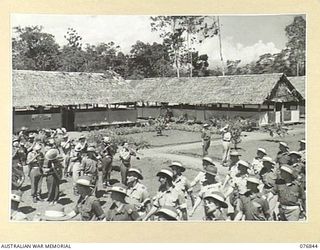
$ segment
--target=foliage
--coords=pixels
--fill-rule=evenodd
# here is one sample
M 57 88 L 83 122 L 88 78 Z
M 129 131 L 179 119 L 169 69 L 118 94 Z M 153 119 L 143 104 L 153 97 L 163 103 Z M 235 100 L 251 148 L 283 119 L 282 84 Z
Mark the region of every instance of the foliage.
M 59 45 L 55 41 L 54 36 L 50 34 L 42 32 L 43 26 L 33 26 L 22 28 L 19 26 L 12 28 L 15 36 L 12 40 L 12 63 L 13 69 L 28 70 L 41 70 L 45 71 L 52 70 L 56 70 L 59 66 Z

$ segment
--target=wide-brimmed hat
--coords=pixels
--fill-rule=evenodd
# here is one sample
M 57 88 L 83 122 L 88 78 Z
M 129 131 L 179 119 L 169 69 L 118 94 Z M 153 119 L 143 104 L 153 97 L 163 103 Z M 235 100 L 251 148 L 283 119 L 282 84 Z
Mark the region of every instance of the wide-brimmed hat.
M 56 131 L 57 134 L 63 134 L 63 131 L 59 128 L 57 128 Z
M 254 184 L 260 185 L 261 184 L 260 180 L 257 176 L 253 175 L 252 175 L 247 178 L 247 182 L 256 183 Z
M 76 182 L 76 184 L 89 187 L 94 187 L 94 185 L 92 183 L 92 178 L 91 176 L 83 175 L 84 176 L 80 176 Z
M 63 221 L 69 219 L 70 219 L 70 215 L 69 217 L 65 212 L 64 207 L 60 204 L 56 204 L 54 205 L 49 207 L 45 210 L 44 214 L 43 219 L 47 221 Z
M 110 143 L 111 142 L 111 138 L 106 136 L 102 138 L 104 139 L 102 141 L 105 143 Z
M 45 157 L 47 160 L 54 160 L 58 157 L 59 153 L 60 152 L 56 149 L 50 149 L 46 152 Z
M 248 170 L 250 168 L 249 163 L 243 160 L 239 160 L 237 164 L 238 164 L 238 167 L 240 165 L 246 167 Z
M 264 162 L 268 162 L 272 165 L 276 165 L 276 162 L 273 161 L 271 157 L 266 156 L 262 158 L 263 163 Z
M 230 156 L 241 156 L 241 154 L 237 151 L 231 151 L 230 154 Z
M 107 192 L 115 192 L 123 194 L 126 196 L 127 196 L 127 188 L 124 184 L 120 183 L 115 183 L 114 185 L 107 190 Z
M 162 176 L 160 175 L 168 177 L 172 180 L 173 178 L 173 174 L 171 170 L 171 169 L 164 168 L 160 170 L 156 175 L 157 176 Z
M 179 220 L 179 216 L 177 211 L 174 207 L 168 206 L 164 206 L 162 207 L 155 212 L 154 215 L 157 215 L 164 214 L 169 217 L 173 219 L 174 220 Z
M 12 141 L 13 142 L 18 142 L 19 140 L 20 139 L 16 136 L 13 136 Z
M 28 138 L 35 138 L 36 134 L 35 136 L 35 133 L 29 133 L 28 136 Z
M 216 166 L 214 165 L 208 165 L 205 169 L 205 173 L 209 174 L 213 176 L 216 176 L 218 172 L 218 170 Z
M 289 165 L 282 165 L 280 168 L 280 170 L 284 171 L 292 175 L 293 177 L 294 175 L 294 169 Z
M 143 180 L 142 171 L 141 170 L 137 168 L 132 167 L 128 169 L 128 173 L 131 173 L 129 172 L 137 174 L 139 179 L 142 180 Z
M 206 127 L 204 128 L 211 126 L 207 123 L 206 123 L 202 125 L 204 126 L 202 127 Z
M 285 148 L 289 148 L 288 144 L 285 142 L 279 142 L 279 145 L 281 145 L 285 147 Z
M 62 127 L 61 130 L 64 134 L 65 133 L 67 132 L 66 128 Z
M 202 160 L 204 163 L 204 161 L 210 163 L 212 165 L 216 165 L 216 164 L 213 160 L 212 158 L 206 156 L 206 158 L 205 156 Z
M 301 139 L 300 141 L 299 139 L 299 142 L 304 143 L 305 145 L 305 142 L 306 144 L 305 139 Z
M 19 190 L 13 190 L 11 193 L 11 201 L 22 202 L 23 202 L 22 199 L 22 192 Z
M 219 202 L 220 203 L 222 208 L 227 208 L 228 206 L 229 205 L 225 202 L 225 198 L 223 194 L 217 191 L 207 191 L 209 192 L 205 192 L 204 197 L 204 199 L 211 198 L 212 198 Z
M 263 148 L 260 147 L 256 150 L 260 152 L 261 152 L 265 155 L 267 155 L 266 150 Z
M 177 161 L 172 162 L 169 166 L 170 168 L 177 167 L 182 171 L 180 172 L 184 172 L 186 170 L 182 163 Z
M 297 157 L 301 157 L 301 154 L 299 152 L 295 151 L 292 151 L 288 153 L 289 156 L 294 155 L 299 156 Z

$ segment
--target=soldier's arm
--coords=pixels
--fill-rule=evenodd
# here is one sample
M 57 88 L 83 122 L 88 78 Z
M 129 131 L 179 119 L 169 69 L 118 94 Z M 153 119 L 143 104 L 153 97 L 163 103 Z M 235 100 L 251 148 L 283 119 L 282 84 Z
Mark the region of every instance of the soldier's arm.
M 92 206 L 92 210 L 93 212 L 96 216 L 98 220 L 102 220 L 106 217 L 105 216 L 104 212 L 98 200 L 94 200 L 96 201 L 93 201 Z

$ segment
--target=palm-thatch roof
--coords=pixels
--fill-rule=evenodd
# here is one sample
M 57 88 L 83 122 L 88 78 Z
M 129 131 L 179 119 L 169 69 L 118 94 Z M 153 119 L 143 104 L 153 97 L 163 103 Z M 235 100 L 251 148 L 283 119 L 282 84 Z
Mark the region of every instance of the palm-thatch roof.
M 288 79 L 297 90 L 302 95 L 304 99 L 306 98 L 305 93 L 305 76 L 297 76 L 295 77 L 288 77 Z
M 192 105 L 201 104 L 219 103 L 234 104 L 262 104 L 267 101 L 280 101 L 279 99 L 275 99 L 275 87 L 284 86 L 288 89 L 287 93 L 291 93 L 294 88 L 283 74 L 261 74 L 259 75 L 240 75 L 224 76 L 210 77 L 188 78 L 154 78 L 139 80 L 134 80 L 128 81 L 131 85 L 135 87 L 138 100 L 146 102 L 166 102 L 171 103 L 194 104 Z M 302 98 L 298 92 L 298 98 Z
M 94 104 L 105 104 L 130 102 L 135 100 L 133 89 L 120 77 L 115 72 L 97 73 L 63 72 L 41 71 L 17 70 L 13 70 L 12 80 L 13 96 L 13 106 L 17 107 L 30 106 L 63 105 Z

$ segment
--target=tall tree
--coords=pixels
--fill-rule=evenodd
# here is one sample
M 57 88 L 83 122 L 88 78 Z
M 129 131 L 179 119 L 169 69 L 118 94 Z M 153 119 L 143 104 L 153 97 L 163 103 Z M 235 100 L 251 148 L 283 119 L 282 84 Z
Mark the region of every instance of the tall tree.
M 42 70 L 47 71 L 56 70 L 59 66 L 59 61 L 58 57 L 59 53 L 59 46 L 56 42 L 53 35 L 43 32 L 42 33 L 43 26 L 30 26 L 22 28 L 19 26 L 13 28 L 14 34 L 15 36 L 12 40 L 12 63 L 13 69 L 32 70 Z

